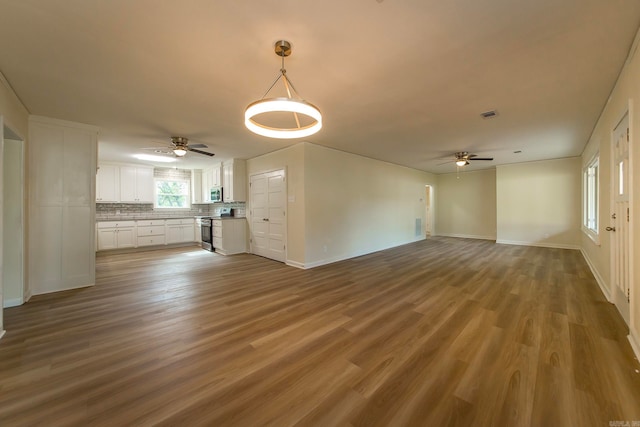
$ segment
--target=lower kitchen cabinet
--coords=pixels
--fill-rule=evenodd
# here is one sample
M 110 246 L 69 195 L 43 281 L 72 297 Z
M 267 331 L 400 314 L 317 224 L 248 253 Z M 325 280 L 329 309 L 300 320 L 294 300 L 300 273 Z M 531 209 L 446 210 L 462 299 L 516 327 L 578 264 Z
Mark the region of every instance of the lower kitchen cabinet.
M 165 245 L 165 220 L 136 220 L 137 228 L 137 247 L 145 246 L 160 245 Z
M 215 251 L 223 255 L 228 255 L 247 252 L 247 226 L 245 218 L 230 218 L 221 220 L 213 220 L 212 223 L 213 246 Z
M 104 250 L 136 247 L 136 241 L 135 228 L 136 222 L 134 221 L 111 221 L 107 222 L 99 222 L 97 225 L 97 250 Z
M 166 243 L 169 244 L 189 242 L 193 242 L 196 240 L 194 224 L 194 219 L 170 219 L 166 221 Z

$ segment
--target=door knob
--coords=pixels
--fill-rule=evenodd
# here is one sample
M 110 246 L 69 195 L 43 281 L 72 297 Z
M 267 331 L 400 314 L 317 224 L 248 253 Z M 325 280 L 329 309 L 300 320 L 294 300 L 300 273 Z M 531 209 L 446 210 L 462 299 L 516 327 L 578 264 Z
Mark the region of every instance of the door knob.
M 617 228 L 608 226 L 604 229 L 607 231 L 614 231 L 614 232 L 617 230 L 615 229 Z

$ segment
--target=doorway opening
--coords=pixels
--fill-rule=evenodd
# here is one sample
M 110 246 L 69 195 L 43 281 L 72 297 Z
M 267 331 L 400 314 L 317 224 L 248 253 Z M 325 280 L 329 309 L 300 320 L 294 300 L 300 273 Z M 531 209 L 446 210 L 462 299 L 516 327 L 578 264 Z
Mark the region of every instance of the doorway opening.
M 433 232 L 433 189 L 431 185 L 425 185 L 425 206 L 426 210 L 425 215 L 425 234 L 427 238 L 431 236 Z
M 2 308 L 17 306 L 23 304 L 27 298 L 25 298 L 24 245 L 24 142 L 22 138 L 6 125 L 1 124 L 2 134 L 0 139 L 2 172 L 0 177 L 1 187 L 1 201 L 0 222 L 2 241 L 1 259 L 2 267 L 2 274 L 0 278 L 2 285 Z

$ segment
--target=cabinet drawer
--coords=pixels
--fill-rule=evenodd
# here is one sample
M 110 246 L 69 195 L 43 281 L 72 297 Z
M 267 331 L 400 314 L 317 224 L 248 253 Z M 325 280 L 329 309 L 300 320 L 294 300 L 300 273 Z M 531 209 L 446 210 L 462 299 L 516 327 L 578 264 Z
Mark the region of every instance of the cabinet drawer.
M 137 235 L 138 237 L 143 236 L 165 235 L 165 227 L 163 226 L 138 226 L 137 229 Z
M 222 238 L 217 237 L 213 237 L 213 247 L 218 249 L 222 248 Z
M 191 225 L 194 223 L 194 219 L 186 218 L 182 218 L 184 219 L 172 219 L 166 220 L 166 224 L 169 225 Z
M 153 236 L 149 235 L 150 236 L 144 236 L 140 237 L 140 235 L 137 239 L 137 245 L 138 247 L 142 246 L 157 245 L 164 245 L 165 243 L 165 239 L 164 235 Z
M 138 220 L 136 222 L 139 227 L 154 226 L 164 226 L 165 222 L 165 220 Z
M 108 228 L 129 227 L 133 227 L 136 225 L 136 221 L 107 221 L 105 222 L 99 222 L 98 221 L 97 226 L 99 229 L 104 228 Z
M 218 237 L 222 238 L 223 236 L 222 231 L 222 227 L 212 227 L 212 233 L 214 237 Z
M 212 226 L 215 227 L 222 227 L 222 220 L 212 220 Z

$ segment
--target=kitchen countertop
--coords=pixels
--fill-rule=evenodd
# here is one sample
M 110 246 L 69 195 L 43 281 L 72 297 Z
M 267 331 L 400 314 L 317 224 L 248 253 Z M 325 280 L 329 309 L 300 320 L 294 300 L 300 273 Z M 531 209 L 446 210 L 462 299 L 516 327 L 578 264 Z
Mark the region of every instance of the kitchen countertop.
M 230 219 L 247 219 L 244 217 L 229 217 L 201 216 L 167 217 L 149 217 L 141 216 L 139 217 L 128 217 L 112 218 L 114 217 L 106 218 L 96 218 L 96 222 L 102 222 L 125 221 L 131 221 L 154 220 L 160 220 L 183 219 L 193 219 L 210 218 L 218 220 L 219 219 L 223 220 Z

